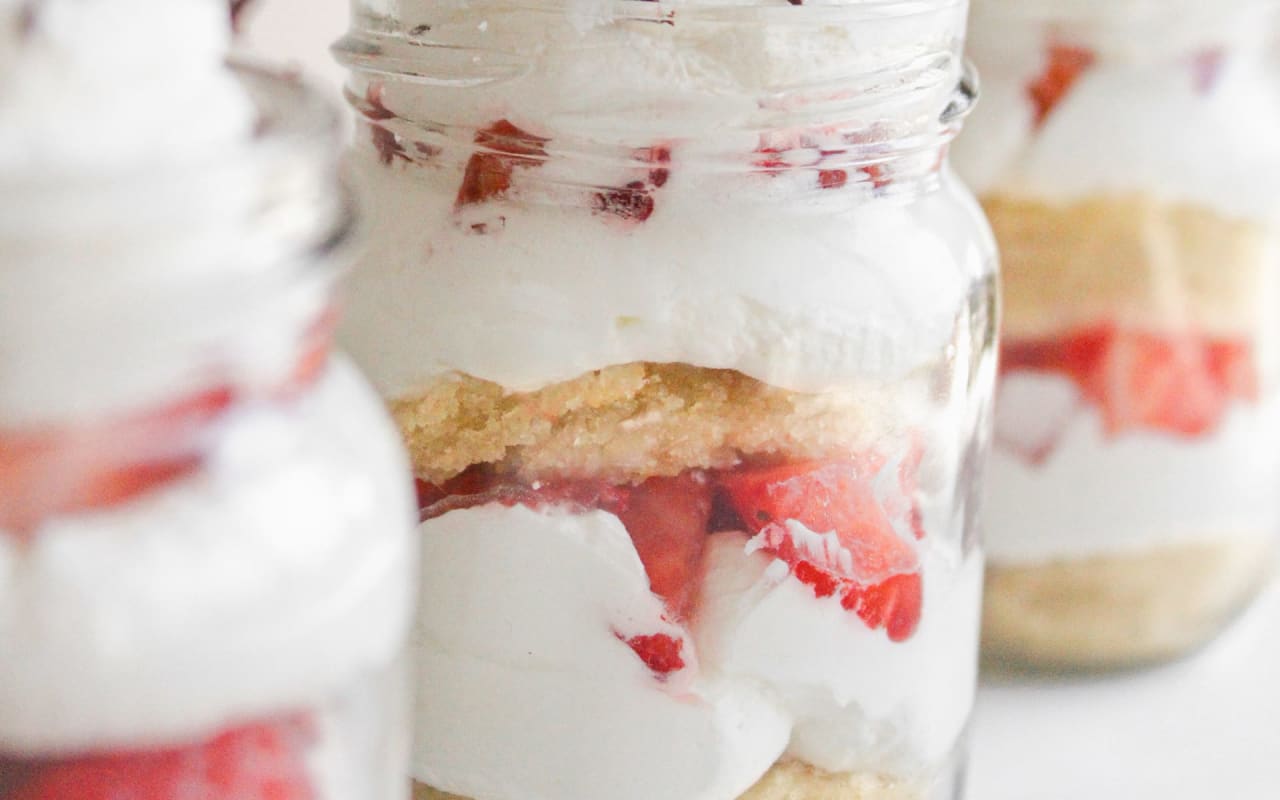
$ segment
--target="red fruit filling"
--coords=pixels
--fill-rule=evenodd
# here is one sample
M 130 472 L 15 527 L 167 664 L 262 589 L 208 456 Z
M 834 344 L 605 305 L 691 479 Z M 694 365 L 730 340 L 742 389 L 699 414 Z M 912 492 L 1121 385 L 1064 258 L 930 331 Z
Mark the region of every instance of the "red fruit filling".
M 1036 127 L 1040 127 L 1069 91 L 1084 71 L 1093 65 L 1096 59 L 1092 51 L 1083 47 L 1055 44 L 1048 49 L 1045 70 L 1026 88 L 1035 111 L 1034 122 Z
M 195 472 L 203 465 L 203 433 L 241 399 L 233 388 L 222 384 L 161 408 L 91 423 L 0 431 L 0 530 L 21 536 L 32 534 L 43 521 L 52 517 L 112 508 Z M 303 334 L 294 368 L 274 391 L 275 399 L 289 399 L 317 380 L 327 366 L 337 314 L 331 309 L 323 313 Z
M 1218 426 L 1232 400 L 1256 401 L 1258 394 L 1253 349 L 1248 341 L 1210 338 L 1193 334 L 1156 334 L 1103 324 L 1051 339 L 1006 342 L 1002 349 L 1002 371 L 1005 375 L 1021 371 L 1059 374 L 1072 379 L 1086 401 L 1100 409 L 1107 433 L 1114 436 L 1132 430 L 1157 430 L 1192 437 L 1208 433 Z
M 318 797 L 307 770 L 306 757 L 316 738 L 312 723 L 305 716 L 254 725 L 225 732 L 201 744 L 188 747 L 95 755 L 47 761 L 0 761 L 0 800 L 231 800 L 313 800 Z
M 663 676 L 684 668 L 685 664 L 681 654 L 684 646 L 684 639 L 664 634 L 652 634 L 632 637 L 628 639 L 619 636 L 654 673 Z
M 842 147 L 832 149 L 821 147 L 817 137 L 808 133 L 793 133 L 773 134 L 763 137 L 755 152 L 752 165 L 765 174 L 775 176 L 787 170 L 817 167 L 817 184 L 820 189 L 840 189 L 849 183 L 849 172 L 842 168 L 822 168 L 823 164 L 829 162 L 834 157 L 847 155 L 848 150 Z M 865 175 L 876 189 L 884 188 L 892 183 L 888 169 L 879 163 L 856 168 L 858 172 Z M 813 155 L 799 163 L 793 163 L 787 159 L 786 154 L 794 151 Z M 845 137 L 849 144 L 866 144 L 857 138 Z
M 671 620 L 685 621 L 693 614 L 708 534 L 722 530 L 745 530 L 755 535 L 750 545 L 786 562 L 797 579 L 811 587 L 818 598 L 837 596 L 872 629 L 884 628 L 892 641 L 903 641 L 914 632 L 921 614 L 922 586 L 914 547 L 895 529 L 894 518 L 918 537 L 925 535 L 916 500 L 916 474 L 923 456 L 923 448 L 915 445 L 892 472 L 885 471 L 886 459 L 874 454 L 854 459 L 740 468 L 708 475 L 694 470 L 675 477 L 655 477 L 633 486 L 586 480 L 527 484 L 497 474 L 490 466 L 478 465 L 441 485 L 418 481 L 418 495 L 424 521 L 456 509 L 495 503 L 542 508 L 553 505 L 584 511 L 600 508 L 616 515 L 626 528 L 646 570 L 652 591 L 663 600 Z M 663 674 L 683 667 L 682 640 L 662 633 L 624 639 L 653 670 Z M 788 521 L 800 522 L 809 532 L 791 530 Z
M 817 598 L 840 596 L 843 607 L 854 612 L 872 629 L 884 628 L 893 642 L 908 639 L 919 623 L 923 590 L 914 548 L 898 534 L 875 491 L 874 479 L 884 461 L 870 458 L 847 461 L 808 462 L 734 471 L 719 477 L 719 484 L 748 531 L 756 534 L 750 545 L 788 563 L 795 578 L 811 587 Z M 795 531 L 788 522 L 800 523 L 807 531 Z
M 532 135 L 504 119 L 476 132 L 474 141 L 479 149 L 469 159 L 455 203 L 455 208 L 476 204 L 504 196 L 511 187 L 513 172 L 517 166 L 537 166 L 546 156 L 545 145 L 548 140 Z
M 634 155 L 636 160 L 653 166 L 646 168 L 643 178 L 631 181 L 619 188 L 602 190 L 593 194 L 592 199 L 593 211 L 618 217 L 625 221 L 639 223 L 648 220 L 655 210 L 654 191 L 666 184 L 670 176 L 671 151 L 669 147 L 661 145 L 637 150 Z
M 496 502 L 506 506 L 523 505 L 537 509 L 558 505 L 582 511 L 601 509 L 616 515 L 626 528 L 645 568 L 652 591 L 662 599 L 673 619 L 684 620 L 691 610 L 711 513 L 711 487 L 702 472 L 688 472 L 674 478 L 656 477 L 634 486 L 611 485 L 601 481 L 576 481 L 548 482 L 531 485 L 499 476 L 483 466 L 474 467 L 440 486 L 418 481 L 418 495 L 424 521 L 454 510 Z

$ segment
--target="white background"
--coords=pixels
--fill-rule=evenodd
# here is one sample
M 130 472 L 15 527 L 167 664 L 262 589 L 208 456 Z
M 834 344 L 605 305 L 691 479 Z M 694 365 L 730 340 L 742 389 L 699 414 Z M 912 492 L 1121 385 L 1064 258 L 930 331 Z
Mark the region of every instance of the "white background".
M 1190 660 L 1161 669 L 1105 679 L 1057 684 L 986 679 L 981 690 L 975 719 L 969 800 L 1280 800 L 1280 590 L 1275 590 L 1215 646 Z M 263 0 L 250 19 L 249 44 L 274 58 L 294 62 L 336 94 L 341 72 L 328 56 L 327 47 L 345 28 L 346 0 Z

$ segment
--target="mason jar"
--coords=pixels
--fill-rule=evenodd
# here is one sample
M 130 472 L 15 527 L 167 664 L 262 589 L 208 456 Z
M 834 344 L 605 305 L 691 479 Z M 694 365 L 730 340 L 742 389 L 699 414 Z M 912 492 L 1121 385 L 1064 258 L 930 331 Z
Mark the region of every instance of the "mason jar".
M 955 798 L 975 676 L 981 566 L 974 525 L 994 371 L 993 247 L 977 206 L 946 167 L 946 150 L 974 96 L 960 57 L 967 4 L 952 0 L 814 5 L 750 2 L 721 6 L 658 2 L 355 2 L 352 29 L 335 51 L 351 71 L 346 91 L 359 119 L 349 162 L 368 204 L 370 246 L 352 277 L 344 341 L 384 394 L 411 453 L 422 515 L 422 578 L 413 648 L 416 664 L 412 773 L 417 797 L 480 800 Z
M 408 742 L 402 651 L 408 633 L 416 562 L 411 485 L 396 434 L 379 400 L 346 359 L 333 355 L 334 286 L 353 218 L 336 179 L 337 115 L 292 80 L 245 67 L 227 83 L 244 94 L 245 134 L 197 144 L 129 120 L 107 119 L 96 130 L 99 160 L 78 165 L 76 129 L 59 140 L 36 134 L 50 117 L 7 117 L 0 138 L 29 143 L 28 155 L 6 148 L 0 158 L 0 554 L 0 797 L 11 800 L 276 798 L 280 800 L 385 800 L 403 795 Z M 35 64 L 59 45 L 52 30 L 20 41 Z M 73 81 L 70 69 L 26 78 Z M 25 110 L 55 115 L 54 101 Z M 223 110 L 216 92 L 202 99 Z
M 1001 247 L 1004 300 L 1002 359 L 985 533 L 990 560 L 985 608 L 985 647 L 993 659 L 1026 667 L 1109 668 L 1167 659 L 1187 652 L 1216 634 L 1253 598 L 1272 569 L 1280 511 L 1280 397 L 1277 393 L 1277 305 L 1280 300 L 1280 97 L 1271 47 L 1276 5 L 1270 2 L 1012 2 L 976 2 L 970 51 L 984 77 L 984 105 L 957 146 L 957 167 L 979 194 Z

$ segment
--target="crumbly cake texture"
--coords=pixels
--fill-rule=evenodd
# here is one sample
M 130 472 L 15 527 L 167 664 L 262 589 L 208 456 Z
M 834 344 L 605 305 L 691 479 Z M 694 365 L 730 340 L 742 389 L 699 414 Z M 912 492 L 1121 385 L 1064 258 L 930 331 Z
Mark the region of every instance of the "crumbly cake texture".
M 1216 335 L 1253 335 L 1261 323 L 1278 247 L 1261 224 L 1224 218 L 1202 207 L 1165 203 L 1144 194 L 1100 196 L 1064 206 L 1003 195 L 986 196 L 982 201 L 1000 246 L 1004 298 L 1003 325 L 1006 338 L 1040 338 L 1099 322 L 1126 324 L 1156 330 L 1183 328 Z
M 751 788 L 737 800 L 924 800 L 926 794 L 918 784 L 901 782 L 866 773 L 826 773 L 799 762 L 787 760 L 778 762 Z M 443 792 L 421 783 L 414 783 L 412 800 L 473 800 L 469 798 Z
M 1083 671 L 1137 666 L 1178 657 L 1207 642 L 1260 591 L 1274 570 L 1275 537 L 1261 534 L 1233 535 L 1146 551 L 1027 566 L 988 565 L 984 600 L 983 657 L 993 666 L 1052 668 Z
M 391 408 L 412 457 L 418 478 L 439 484 L 474 464 L 491 463 L 526 480 L 585 477 L 620 483 L 656 476 L 671 476 L 693 468 L 726 468 L 737 464 L 743 455 L 784 454 L 791 460 L 845 455 L 870 445 L 876 430 L 874 404 L 866 395 L 838 392 L 807 394 L 778 389 L 734 371 L 701 368 L 683 364 L 635 363 L 613 366 L 528 393 L 507 392 L 501 385 L 464 375 L 443 377 L 421 395 L 392 402 Z

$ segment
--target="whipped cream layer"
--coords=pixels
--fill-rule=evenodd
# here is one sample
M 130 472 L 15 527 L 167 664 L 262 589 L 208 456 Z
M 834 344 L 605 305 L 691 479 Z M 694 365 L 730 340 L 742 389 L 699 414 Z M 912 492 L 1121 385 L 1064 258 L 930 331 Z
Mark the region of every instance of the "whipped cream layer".
M 339 361 L 297 405 L 232 411 L 213 443 L 204 470 L 116 508 L 48 521 L 28 542 L 0 533 L 0 752 L 45 754 L 125 745 L 142 747 L 198 737 L 225 725 L 313 705 L 365 672 L 379 670 L 395 658 L 407 629 L 411 590 L 405 561 L 414 557 L 409 527 L 413 502 L 406 482 L 407 466 L 376 398 L 348 364 Z
M 480 128 L 495 119 L 495 110 L 513 121 L 549 120 L 561 134 L 579 134 L 607 142 L 620 135 L 700 138 L 747 135 L 748 150 L 761 124 L 863 124 L 890 119 L 903 130 L 934 131 L 958 79 L 967 5 L 963 0 L 908 2 L 839 1 L 795 6 L 779 0 L 760 2 L 689 0 L 659 4 L 610 0 L 474 0 L 443 4 L 432 0 L 355 0 L 355 38 L 374 37 L 382 54 L 416 60 L 409 70 L 441 79 L 391 87 L 387 104 L 407 118 Z M 366 51 L 349 39 L 339 46 L 359 59 Z M 399 49 L 406 42 L 440 46 L 434 50 Z
M 525 392 L 614 364 L 649 360 L 737 370 L 769 384 L 799 391 L 823 391 L 865 380 L 892 379 L 943 358 L 972 287 L 989 269 L 984 223 L 969 196 L 957 187 L 913 200 L 864 202 L 790 194 L 765 175 L 745 175 L 714 190 L 685 170 L 680 150 L 673 150 L 669 181 L 655 192 L 655 211 L 644 223 L 625 223 L 580 207 L 496 202 L 463 210 L 481 216 L 458 219 L 452 204 L 462 177 L 462 164 L 433 169 L 398 163 L 384 167 L 373 153 L 360 152 L 353 158 L 370 205 L 370 247 L 349 283 L 344 342 L 386 397 L 408 396 L 442 375 L 458 371 Z M 487 232 L 477 233 L 470 224 L 485 224 Z
M 124 168 L 169 163 L 203 157 L 228 144 L 251 134 L 256 116 L 253 105 L 223 63 L 231 40 L 227 0 L 0 0 L 0 178 L 16 174 L 59 175 L 105 174 Z M 22 198 L 0 198 L 0 210 Z
M 998 193 L 1067 203 L 1100 194 L 1149 193 L 1168 201 L 1211 208 L 1226 217 L 1272 223 L 1280 212 L 1280 136 L 1280 98 L 1275 61 L 1265 56 L 1275 29 L 1271 4 L 1177 4 L 1154 10 L 1147 3 L 1062 3 L 1036 13 L 999 3 L 975 3 L 969 50 L 982 75 L 983 99 L 952 151 L 957 169 L 979 196 Z M 1068 87 L 1039 127 L 1030 87 L 1046 74 L 1053 45 L 1086 48 L 1095 58 Z
M 251 125 L 230 133 L 191 162 L 156 158 L 128 161 L 127 154 L 94 151 L 107 175 L 80 168 L 66 174 L 32 169 L 13 174 L 0 162 L 0 262 L 5 268 L 0 302 L 0 429 L 63 425 L 107 420 L 164 404 L 185 391 L 197 392 L 213 383 L 260 389 L 273 386 L 293 370 L 309 330 L 330 304 L 334 270 L 329 260 L 347 222 L 336 179 L 336 116 L 294 81 L 247 69 L 235 76 L 218 61 L 208 64 L 247 103 L 252 120 L 261 117 L 266 133 L 252 138 Z M 131 120 L 132 132 L 143 143 L 165 136 L 166 124 Z M 215 128 L 224 112 L 214 103 L 207 108 Z M 173 125 L 198 124 L 205 117 L 185 115 Z M 226 4 L 218 3 L 218 26 L 226 27 Z M 37 7 L 55 9 L 73 5 L 56 0 Z M 173 0 L 174 8 L 205 4 Z
M 745 534 L 714 534 L 693 630 L 669 622 L 621 521 L 606 512 L 577 513 L 490 505 L 445 514 L 421 525 L 424 544 L 420 615 L 413 643 L 418 665 L 416 779 L 452 793 L 489 800 L 647 800 L 654 797 L 727 800 L 738 797 L 788 752 L 826 770 L 896 770 L 913 777 L 942 762 L 965 722 L 973 689 L 980 568 L 975 557 L 962 564 L 930 550 L 924 554 L 925 611 L 921 627 L 907 643 L 895 644 L 839 607 L 838 599 L 819 600 L 768 556 L 747 553 Z M 625 640 L 652 634 L 679 639 L 684 667 L 664 675 L 651 671 Z
M 1275 477 L 1280 474 L 1280 453 L 1266 444 L 1280 438 L 1280 404 L 1273 397 L 1260 405 L 1235 404 L 1213 432 L 1192 439 L 1159 432 L 1129 432 L 1109 437 L 1097 410 L 1083 403 L 1073 382 L 1063 376 L 1017 373 L 1002 377 L 999 389 L 996 440 L 989 463 L 984 531 L 989 559 L 999 564 L 1042 563 L 1058 559 L 1078 559 L 1232 535 L 1256 535 L 1280 528 L 1280 512 L 1275 501 Z M 1001 442 L 1046 440 L 1056 436 L 1043 463 L 1034 463 Z

